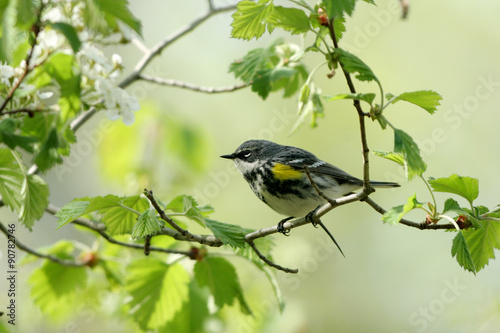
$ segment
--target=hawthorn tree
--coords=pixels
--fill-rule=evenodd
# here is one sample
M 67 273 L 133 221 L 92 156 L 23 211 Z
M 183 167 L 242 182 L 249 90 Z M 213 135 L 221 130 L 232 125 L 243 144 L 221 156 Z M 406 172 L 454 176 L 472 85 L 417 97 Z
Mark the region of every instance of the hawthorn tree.
M 346 29 L 345 18 L 353 14 L 356 0 L 323 0 L 313 6 L 303 0 L 290 0 L 279 6 L 273 0 L 241 1 L 220 7 L 207 0 L 208 8 L 191 22 L 148 49 L 141 41 L 141 24 L 129 10 L 127 1 L 88 0 L 84 1 L 10 0 L 1 4 L 0 75 L 0 184 L 1 206 L 14 212 L 19 218 L 14 224 L 0 221 L 0 229 L 17 248 L 28 253 L 25 262 L 38 262 L 29 280 L 32 300 L 48 318 L 64 317 L 76 310 L 70 306 L 62 310 L 59 304 L 70 304 L 88 289 L 108 289 L 118 296 L 122 312 L 116 315 L 135 324 L 139 331 L 201 331 L 209 318 L 221 318 L 220 309 L 238 303 L 243 314 L 253 313 L 229 256 L 241 257 L 266 274 L 281 310 L 284 304 L 276 277 L 277 269 L 293 275 L 299 271 L 275 263 L 271 254 L 272 242 L 269 236 L 278 232 L 276 225 L 254 231 L 210 218 L 215 209 L 208 204 L 201 204 L 189 193 L 166 197 L 154 195 L 161 189 L 151 187 L 133 195 L 111 194 L 94 197 L 72 198 L 60 209 L 49 202 L 49 187 L 43 175 L 70 155 L 76 131 L 97 113 L 104 112 L 109 119 L 131 124 L 141 105 L 125 89 L 135 82 L 145 81 L 168 87 L 180 87 L 200 93 L 227 93 L 248 87 L 264 100 L 272 93 L 281 92 L 284 98 L 298 98 L 298 116 L 292 132 L 307 121 L 314 128 L 323 116 L 324 104 L 349 99 L 358 118 L 363 162 L 363 190 L 335 200 L 325 198 L 327 203 L 312 215 L 313 223 L 338 206 L 361 201 L 372 207 L 385 224 L 399 224 L 413 228 L 452 231 L 451 252 L 460 266 L 474 274 L 483 269 L 500 246 L 500 207 L 488 208 L 477 202 L 479 187 L 477 178 L 452 174 L 447 177 L 433 178 L 424 174 L 427 166 L 409 130 L 399 128 L 385 111 L 407 102 L 430 114 L 435 114 L 442 98 L 437 92 L 425 89 L 400 93 L 389 93 L 369 65 L 356 55 L 342 48 L 342 36 Z M 232 38 L 250 40 L 280 29 L 295 35 L 312 35 L 313 42 L 304 49 L 279 38 L 264 48 L 254 49 L 227 66 L 240 82 L 230 87 L 204 87 L 146 74 L 144 69 L 164 50 L 215 15 L 232 11 Z M 374 151 L 375 155 L 391 160 L 404 168 L 407 179 L 422 181 L 428 190 L 430 202 L 419 202 L 416 192 L 395 207 L 383 208 L 371 198 L 369 138 L 366 133 L 366 121 L 377 121 L 381 131 L 391 130 L 395 139 L 393 151 Z M 89 231 L 100 247 L 82 249 L 71 239 L 61 240 L 48 248 L 36 249 L 16 238 L 15 229 L 21 226 L 30 230 L 45 212 L 59 219 L 54 229 L 76 225 L 81 232 Z M 142 52 L 142 57 L 123 79 L 122 55 L 103 52 L 105 46 L 132 43 Z M 330 79 L 346 81 L 345 93 L 332 92 L 315 84 L 315 77 L 326 73 Z M 311 70 L 303 62 L 311 53 L 321 54 L 323 59 Z M 311 223 L 303 217 L 284 223 L 287 230 Z M 411 221 L 403 217 L 412 210 L 422 211 L 421 221 Z M 449 193 L 450 197 L 443 202 L 435 200 L 435 192 Z M 202 234 L 192 233 L 193 223 L 207 230 Z M 359 81 L 372 84 L 364 92 L 357 87 Z M 93 282 L 93 276 L 104 277 L 106 285 Z M 209 299 L 213 299 L 217 311 L 209 311 Z M 463 208 L 457 200 L 462 197 L 469 204 Z M 403 1 L 402 14 L 407 14 L 407 3 Z M 13 271 L 19 262 L 11 261 Z

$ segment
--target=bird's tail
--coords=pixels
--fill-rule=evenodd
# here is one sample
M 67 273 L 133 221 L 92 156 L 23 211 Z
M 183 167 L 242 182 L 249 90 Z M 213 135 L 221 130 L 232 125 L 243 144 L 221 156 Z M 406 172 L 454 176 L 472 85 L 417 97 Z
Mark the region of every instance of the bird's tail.
M 373 181 L 370 181 L 370 184 L 374 187 L 386 188 L 395 187 L 399 187 L 401 186 L 397 183 L 391 182 Z

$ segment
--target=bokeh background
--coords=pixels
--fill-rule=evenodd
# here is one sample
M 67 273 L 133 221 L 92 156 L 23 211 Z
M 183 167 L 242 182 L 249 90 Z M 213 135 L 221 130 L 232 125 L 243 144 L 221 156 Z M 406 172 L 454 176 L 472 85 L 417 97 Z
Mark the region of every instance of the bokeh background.
M 277 274 L 287 305 L 281 314 L 264 274 L 242 260 L 233 259 L 255 317 L 241 317 L 237 308 L 226 311 L 230 325 L 226 332 L 492 332 L 500 328 L 500 262 L 494 260 L 476 276 L 463 270 L 451 256 L 452 233 L 419 230 L 403 226 L 384 226 L 378 214 L 365 204 L 355 203 L 332 211 L 322 219 L 334 234 L 346 254 L 344 259 L 323 232 L 309 225 L 293 230 L 290 237 L 275 236 L 275 262 L 300 270 L 297 275 Z M 261 138 L 304 148 L 358 177 L 362 176 L 361 149 L 356 112 L 349 101 L 328 102 L 318 128 L 312 129 L 306 124 L 290 136 L 296 118 L 297 98 L 283 99 L 281 94 L 271 94 L 265 102 L 248 88 L 231 93 L 208 94 L 138 82 L 127 89 L 142 103 L 135 124 L 128 127 L 119 122 L 111 123 L 102 115 L 97 115 L 78 132 L 79 141 L 62 167 L 55 168 L 46 175 L 54 204 L 60 206 L 77 197 L 109 194 L 134 195 L 147 185 L 166 200 L 182 193 L 193 194 L 201 201 L 215 206 L 215 219 L 252 228 L 275 225 L 281 218 L 257 199 L 230 162 L 219 158 L 250 138 Z M 380 79 L 386 92 L 397 94 L 406 91 L 429 89 L 439 92 L 444 99 L 434 116 L 416 107 L 399 103 L 389 109 L 387 115 L 393 124 L 409 133 L 419 144 L 428 167 L 425 176 L 445 177 L 454 173 L 479 178 L 480 194 L 477 202 L 489 207 L 499 205 L 500 81 L 499 1 L 433 0 L 411 1 L 408 19 L 402 21 L 398 0 L 377 0 L 377 7 L 359 2 L 340 45 L 363 59 Z M 239 83 L 228 70 L 229 64 L 255 47 L 264 47 L 279 36 L 302 46 L 311 43 L 311 36 L 305 39 L 279 32 L 248 42 L 230 38 L 231 12 L 214 17 L 164 51 L 146 70 L 147 74 L 213 87 L 227 86 Z M 143 23 L 144 43 L 150 47 L 189 22 L 207 8 L 206 1 L 131 1 L 131 10 Z M 417 180 L 407 183 L 399 166 L 371 154 L 371 175 L 373 179 L 401 182 L 402 188 L 378 191 L 371 197 L 386 208 L 403 203 L 414 192 L 423 203 L 431 200 L 424 185 Z M 77 239 L 90 247 L 92 238 L 77 232 L 71 226 L 55 231 L 55 217 L 45 216 L 30 233 L 18 226 L 17 237 L 35 247 L 42 247 L 64 238 Z M 22 331 L 67 331 L 63 323 L 53 328 L 31 303 L 27 283 L 33 264 L 20 268 L 19 320 Z M 120 323 L 106 321 L 105 314 L 98 313 L 91 321 L 83 317 L 75 319 L 80 333 L 105 328 L 109 331 L 129 331 Z M 368 139 L 371 150 L 391 150 L 394 145 L 392 131 L 381 131 L 377 123 L 368 122 Z M 327 80 L 324 66 L 314 78 L 326 95 L 348 92 L 342 74 Z M 142 54 L 132 45 L 107 49 L 123 56 L 126 73 L 130 72 Z M 355 83 L 360 92 L 378 92 L 375 85 Z M 305 58 L 310 70 L 322 59 L 318 54 Z M 0 213 L 3 221 L 13 223 L 16 219 L 3 209 Z M 420 222 L 424 217 L 419 212 L 408 217 Z M 206 330 L 217 332 L 220 328 L 215 321 Z M 446 196 L 438 194 L 441 209 Z M 215 4 L 226 5 L 232 1 L 224 0 Z

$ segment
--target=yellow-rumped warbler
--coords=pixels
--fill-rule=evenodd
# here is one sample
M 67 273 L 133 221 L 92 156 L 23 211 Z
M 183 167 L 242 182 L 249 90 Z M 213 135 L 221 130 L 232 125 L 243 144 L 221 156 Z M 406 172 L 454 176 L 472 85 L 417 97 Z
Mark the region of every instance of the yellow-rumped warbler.
M 296 147 L 280 145 L 266 140 L 249 140 L 240 145 L 233 154 L 220 156 L 224 158 L 231 159 L 247 181 L 253 191 L 261 200 L 278 213 L 291 217 L 303 217 L 316 210 L 318 206 L 322 205 L 326 202 L 313 187 L 303 167 L 307 166 L 311 177 L 320 190 L 328 197 L 332 199 L 341 197 L 363 187 L 363 181 L 326 162 L 319 159 L 310 152 Z M 375 187 L 400 187 L 398 183 L 371 181 L 370 184 Z M 284 218 L 278 226 L 278 230 L 284 234 L 283 226 Z

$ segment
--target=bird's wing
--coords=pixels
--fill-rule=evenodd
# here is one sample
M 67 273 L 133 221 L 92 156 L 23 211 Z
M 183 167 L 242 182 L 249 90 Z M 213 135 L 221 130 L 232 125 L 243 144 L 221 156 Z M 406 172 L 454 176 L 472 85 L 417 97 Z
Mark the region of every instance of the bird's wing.
M 299 154 L 294 154 L 293 150 L 287 154 L 288 165 L 296 169 L 304 170 L 304 164 L 308 167 L 309 172 L 312 174 L 322 174 L 331 176 L 341 182 L 344 181 L 355 184 L 362 185 L 363 181 L 355 177 L 342 170 L 337 167 L 316 158 L 313 154 L 303 151 Z

